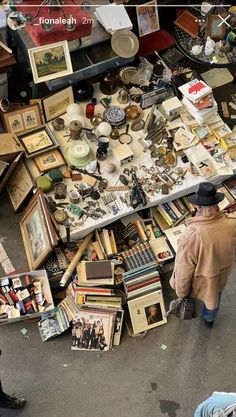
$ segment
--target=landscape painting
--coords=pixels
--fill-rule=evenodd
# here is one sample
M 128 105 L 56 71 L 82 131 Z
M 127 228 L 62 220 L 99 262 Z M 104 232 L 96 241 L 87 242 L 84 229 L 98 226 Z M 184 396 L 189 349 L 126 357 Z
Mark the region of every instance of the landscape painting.
M 48 81 L 56 78 L 71 74 L 73 72 L 68 45 L 67 41 L 64 41 L 40 47 L 32 48 L 28 50 L 34 82 L 37 83 Z

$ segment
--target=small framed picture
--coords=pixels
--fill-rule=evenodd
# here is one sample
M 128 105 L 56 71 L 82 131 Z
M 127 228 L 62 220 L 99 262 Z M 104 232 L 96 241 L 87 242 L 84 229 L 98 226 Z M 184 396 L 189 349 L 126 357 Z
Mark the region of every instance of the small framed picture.
M 47 152 L 34 158 L 34 161 L 37 167 L 41 173 L 49 171 L 50 169 L 57 168 L 66 164 L 66 162 L 63 157 L 60 151 L 58 150 L 54 150 Z
M 157 4 L 155 0 L 153 0 L 139 6 L 136 6 L 137 19 L 139 32 L 139 36 L 141 37 L 157 31 L 160 30 L 158 11 Z
M 21 159 L 18 163 L 16 167 L 8 180 L 6 185 L 6 189 L 10 199 L 12 205 L 15 211 L 17 211 L 31 191 L 32 191 L 34 186 L 34 182 L 24 161 Z
M 20 227 L 28 263 L 31 270 L 36 269 L 42 265 L 46 259 L 51 253 L 56 244 L 55 232 L 49 215 L 47 209 L 45 199 L 42 193 L 39 190 L 32 198 L 26 208 L 20 221 Z
M 199 140 L 203 140 L 204 139 L 211 133 L 210 129 L 206 126 L 199 126 L 192 128 L 192 132 L 196 135 Z
M 24 148 L 25 152 L 27 158 L 32 158 L 40 154 L 45 153 L 45 151 L 55 149 L 59 146 L 54 137 L 52 133 L 46 125 L 44 125 L 39 128 L 30 131 L 22 134 L 18 135 L 18 139 Z
M 133 330 L 134 334 L 149 330 L 153 328 L 161 325 L 167 323 L 166 314 L 162 293 L 161 289 L 154 292 L 146 294 L 137 298 L 132 299 L 128 301 L 128 307 Z
M 65 113 L 67 108 L 69 104 L 74 103 L 74 99 L 73 90 L 71 86 L 70 86 L 50 96 L 43 99 L 42 98 L 42 103 L 46 122 L 48 122 L 53 119 Z
M 42 123 L 42 118 L 40 113 L 40 109 L 38 104 L 32 104 L 34 105 L 25 106 L 16 110 L 5 112 L 7 113 L 2 113 L 2 117 L 5 131 L 11 133 L 17 134 L 23 132 L 39 127 Z
M 71 62 L 70 54 L 67 41 L 62 41 L 55 43 L 33 48 L 29 49 L 28 51 L 34 82 L 37 83 L 44 82 L 71 74 L 73 73 L 73 70 Z

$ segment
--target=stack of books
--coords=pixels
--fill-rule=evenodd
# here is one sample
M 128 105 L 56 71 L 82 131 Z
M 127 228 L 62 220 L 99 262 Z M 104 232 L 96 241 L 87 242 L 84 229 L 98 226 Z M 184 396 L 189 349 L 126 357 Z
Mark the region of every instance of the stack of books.
M 97 261 L 81 261 L 78 266 L 77 271 L 77 281 L 73 283 L 69 286 L 68 291 L 72 296 L 79 308 L 79 313 L 73 323 L 72 336 L 73 334 L 72 350 L 108 350 L 114 345 L 119 345 L 120 341 L 123 320 L 122 297 L 114 292 L 114 264 L 112 260 L 99 260 Z M 79 336 L 76 330 L 80 325 L 81 319 L 83 325 L 81 330 L 86 335 L 90 329 L 90 336 Z M 98 328 L 101 324 L 103 322 L 104 337 L 95 337 L 95 333 L 98 332 Z M 89 317 L 87 327 L 81 317 Z M 99 326 L 90 320 L 99 321 Z
M 38 324 L 39 331 L 43 342 L 53 338 L 61 334 L 65 331 L 70 327 L 70 323 L 75 316 L 79 311 L 78 307 L 73 300 L 72 296 L 67 296 L 61 303 L 50 312 L 46 312 L 42 314 L 41 319 Z
M 157 270 L 157 265 L 156 260 L 152 262 L 144 265 L 134 269 L 130 271 L 125 272 L 123 280 L 124 280 L 124 288 L 128 299 L 130 299 L 141 295 L 145 293 L 149 293 L 156 290 L 161 288 L 160 278 L 159 274 Z
M 186 198 L 180 198 L 167 203 L 160 204 L 154 209 L 152 211 L 154 219 L 157 223 L 163 232 L 168 228 L 175 226 L 185 221 L 188 216 L 195 211 L 192 205 L 189 204 L 189 208 L 186 204 Z
M 106 260 L 100 260 L 98 261 L 81 261 L 78 266 L 77 271 L 77 281 L 78 285 L 85 286 L 93 287 L 102 286 L 114 286 L 114 265 L 112 261 Z
M 144 265 L 154 261 L 155 257 L 152 250 L 149 242 L 145 242 L 138 245 L 132 246 L 132 248 L 128 250 L 122 252 L 121 254 L 124 260 L 124 264 L 126 271 L 131 271 L 136 268 L 144 266 Z
M 212 92 L 212 88 L 207 85 L 204 81 L 195 79 L 191 81 L 179 87 L 178 87 L 183 96 L 182 102 L 188 111 L 200 125 L 201 124 L 207 123 L 209 118 L 213 115 L 217 113 L 217 104 L 213 96 Z
M 72 344 L 71 349 L 74 350 L 103 351 L 107 351 L 111 349 L 113 345 L 114 340 L 114 336 L 116 332 L 116 322 L 117 312 L 111 310 L 95 309 L 87 308 L 82 306 L 76 316 L 73 320 L 72 325 Z M 118 324 L 118 331 L 120 332 L 120 327 Z

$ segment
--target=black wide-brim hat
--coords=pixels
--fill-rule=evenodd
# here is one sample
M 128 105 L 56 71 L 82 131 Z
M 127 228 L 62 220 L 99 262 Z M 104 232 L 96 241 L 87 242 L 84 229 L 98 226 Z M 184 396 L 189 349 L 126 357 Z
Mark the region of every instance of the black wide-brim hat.
M 225 198 L 224 194 L 220 192 L 217 192 L 217 191 L 214 185 L 208 182 L 203 182 L 199 184 L 199 188 L 197 192 L 193 195 L 188 197 L 188 200 L 193 204 L 201 206 L 208 206 L 217 204 Z

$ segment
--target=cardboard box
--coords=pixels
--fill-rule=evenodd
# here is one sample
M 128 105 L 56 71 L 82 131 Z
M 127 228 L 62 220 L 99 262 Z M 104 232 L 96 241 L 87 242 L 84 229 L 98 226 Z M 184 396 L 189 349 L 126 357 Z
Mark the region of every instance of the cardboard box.
M 20 153 L 25 150 L 24 149 L 20 143 L 17 137 L 12 133 L 2 133 L 4 134 L 0 134 L 0 145 L 1 143 L 0 150 L 0 160 L 11 163 L 19 153 Z
M 0 278 L 0 287 L 2 282 L 2 281 L 6 279 L 10 279 L 19 278 L 24 276 L 29 275 L 32 280 L 36 280 L 40 282 L 42 288 L 42 292 L 46 300 L 50 305 L 45 309 L 45 312 L 48 311 L 52 310 L 54 308 L 54 304 L 50 286 L 46 271 L 44 270 L 36 270 L 38 271 L 23 272 L 25 273 L 16 274 L 7 276 Z M 2 320 L 0 315 L 0 325 L 5 324 L 7 324 L 32 318 L 36 318 L 41 316 L 42 312 L 34 312 L 36 313 L 21 315 L 20 317 L 10 318 L 4 318 Z

